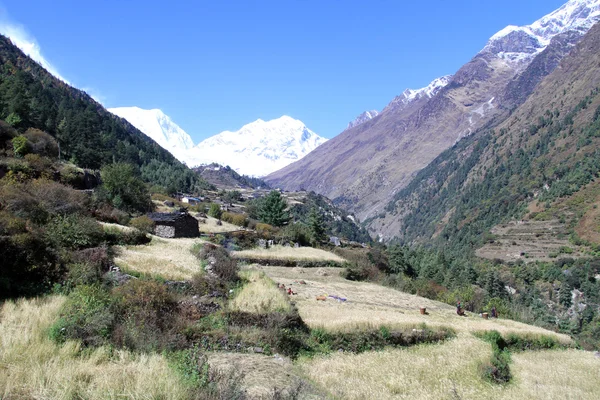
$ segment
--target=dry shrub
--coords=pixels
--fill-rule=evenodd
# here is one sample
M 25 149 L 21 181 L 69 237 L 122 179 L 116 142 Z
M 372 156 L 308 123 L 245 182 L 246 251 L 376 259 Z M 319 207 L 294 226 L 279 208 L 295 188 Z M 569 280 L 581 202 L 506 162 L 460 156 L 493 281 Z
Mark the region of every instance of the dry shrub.
M 129 225 L 139 230 L 139 231 L 151 234 L 154 232 L 155 222 L 146 215 L 141 216 L 137 217 L 130 220 Z
M 41 176 L 47 179 L 51 179 L 53 176 L 53 169 L 52 171 L 53 164 L 52 160 L 47 157 L 40 156 L 39 154 L 34 154 L 33 153 L 25 155 L 24 159 L 35 172 L 36 176 L 40 177 Z
M 30 128 L 22 135 L 27 139 L 29 143 L 30 148 L 33 153 L 39 154 L 44 156 L 56 158 L 58 155 L 58 145 L 55 139 L 49 134 L 38 129 Z
M 276 228 L 271 225 L 264 223 L 256 223 L 255 228 L 256 232 L 260 234 L 261 236 L 266 237 L 271 237 L 277 232 L 277 228 Z
M 117 317 L 117 324 L 113 333 L 113 342 L 119 346 L 140 351 L 157 351 L 178 348 L 184 345 L 184 338 L 177 334 L 177 304 L 173 296 L 164 285 L 157 282 L 138 279 L 132 279 L 125 284 L 114 289 L 113 293 L 115 300 L 115 313 Z
M 248 218 L 246 215 L 242 214 L 238 214 L 227 212 L 223 212 L 221 216 L 221 219 L 226 222 L 242 227 L 246 227 L 248 224 Z
M 201 260 L 206 260 L 208 264 L 207 269 L 221 279 L 228 282 L 235 282 L 239 280 L 238 271 L 239 273 L 239 268 L 235 259 L 231 258 L 228 252 L 224 248 L 208 243 L 203 246 L 198 255 Z
M 122 225 L 128 225 L 130 218 L 128 213 L 124 211 L 119 210 L 107 204 L 102 204 L 100 207 L 96 208 L 93 212 L 94 217 L 102 222 L 115 223 Z

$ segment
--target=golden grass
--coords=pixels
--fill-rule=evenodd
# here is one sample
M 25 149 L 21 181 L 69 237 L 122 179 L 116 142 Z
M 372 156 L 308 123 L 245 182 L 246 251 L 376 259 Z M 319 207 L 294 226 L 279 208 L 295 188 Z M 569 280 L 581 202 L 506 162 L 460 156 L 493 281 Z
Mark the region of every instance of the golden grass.
M 115 246 L 117 253 L 115 260 L 116 265 L 122 268 L 152 275 L 159 275 L 167 279 L 179 280 L 190 279 L 194 273 L 201 271 L 200 261 L 192 254 L 191 250 L 194 245 L 203 241 L 196 238 L 186 238 L 170 239 L 160 238 L 153 236 L 151 241 L 148 245 L 126 246 Z
M 159 355 L 135 355 L 127 351 L 113 350 L 103 347 L 90 351 L 82 352 L 78 343 L 72 341 L 59 346 L 48 339 L 47 330 L 57 317 L 65 298 L 53 296 L 44 299 L 24 300 L 4 303 L 0 309 L 0 398 L 13 399 L 35 398 L 40 399 L 113 399 L 117 398 L 140 399 L 185 399 L 188 393 L 180 380 L 168 366 L 166 360 Z
M 281 312 L 287 312 L 291 311 L 291 306 L 286 294 L 276 287 L 275 283 L 262 272 L 249 270 L 241 273 L 242 277 L 249 281 L 229 304 L 229 306 L 232 310 L 258 313 Z
M 600 358 L 596 357 L 594 353 L 576 350 L 557 350 L 553 351 L 525 352 L 513 354 L 510 368 L 515 377 L 514 384 L 508 387 L 505 394 L 502 398 L 508 399 L 513 398 L 543 399 L 547 400 L 578 399 L 600 399 Z
M 335 398 L 352 399 L 443 399 L 459 398 L 464 399 L 480 399 L 493 388 L 478 376 L 478 365 L 491 357 L 491 346 L 467 334 L 462 334 L 456 339 L 440 344 L 421 345 L 404 349 L 390 349 L 383 351 L 358 354 L 340 353 L 300 361 L 299 365 L 305 374 L 321 387 L 326 388 Z
M 287 247 L 276 245 L 267 249 L 257 248 L 255 249 L 232 252 L 232 256 L 237 258 L 254 259 L 284 260 L 299 261 L 332 261 L 341 263 L 347 261 L 338 255 L 323 250 L 307 247 L 293 248 L 295 247 Z
M 99 221 L 99 222 L 105 230 L 108 229 L 117 229 L 121 231 L 130 232 L 134 230 L 135 228 L 128 226 L 112 223 L 103 222 Z
M 563 343 L 571 343 L 571 339 L 566 335 L 559 334 L 534 326 L 506 319 L 495 319 L 485 320 L 473 313 L 464 318 L 456 315 L 455 308 L 444 303 L 405 293 L 373 283 L 348 281 L 340 276 L 342 268 L 308 268 L 260 267 L 270 278 L 287 286 L 291 285 L 298 294 L 292 297 L 304 321 L 311 327 L 320 327 L 330 330 L 347 330 L 385 325 L 392 327 L 405 328 L 424 323 L 432 327 L 449 327 L 458 332 L 472 332 L 490 330 L 496 330 L 503 334 L 512 333 L 534 335 L 548 335 L 556 338 Z M 347 299 L 346 303 L 330 299 L 323 301 L 315 301 L 318 295 L 336 295 Z M 426 307 L 428 315 L 420 315 L 419 307 Z M 298 284 L 300 280 L 306 281 L 306 285 Z
M 257 354 L 251 354 L 229 353 L 218 352 L 218 353 L 208 353 L 208 361 L 212 368 L 218 369 L 226 371 L 233 367 L 237 368 L 244 376 L 242 385 L 247 392 L 249 398 L 254 399 L 265 399 L 272 398 L 273 389 L 276 388 L 285 392 L 294 387 L 301 378 L 299 377 L 295 367 L 289 360 L 276 358 Z M 305 396 L 301 398 L 306 398 L 310 396 Z
M 221 226 L 217 225 L 218 220 L 208 215 L 206 219 L 206 223 L 199 223 L 199 228 L 200 232 L 205 233 L 223 233 L 237 231 L 242 230 L 245 228 L 223 221 Z
M 478 364 L 490 359 L 491 351 L 490 345 L 463 332 L 455 339 L 437 345 L 420 345 L 416 347 L 358 354 L 338 353 L 327 356 L 301 360 L 299 364 L 303 371 L 319 385 L 329 390 L 334 397 L 348 399 L 501 399 L 598 399 L 600 392 L 600 361 L 593 353 L 573 350 L 551 350 L 513 354 L 510 367 L 514 377 L 510 384 L 503 386 L 494 385 L 483 380 L 478 371 Z

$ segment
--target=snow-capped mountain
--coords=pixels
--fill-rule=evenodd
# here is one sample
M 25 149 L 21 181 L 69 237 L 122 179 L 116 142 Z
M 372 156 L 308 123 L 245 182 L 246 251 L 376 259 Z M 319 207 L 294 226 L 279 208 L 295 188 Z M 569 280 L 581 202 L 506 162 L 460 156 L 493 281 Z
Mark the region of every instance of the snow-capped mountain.
M 300 159 L 328 139 L 319 136 L 307 128 L 301 121 L 285 116 L 269 121 L 258 120 L 244 126 L 236 132 L 225 131 L 208 138 L 195 146 L 190 136 L 159 109 L 146 110 L 138 107 L 121 107 L 107 109 L 112 113 L 125 119 L 168 151 L 181 161 L 191 167 L 213 163 L 229 166 L 241 174 L 256 176 L 264 176 Z
M 287 116 L 283 116 L 277 119 L 266 121 L 260 119 L 244 126 L 236 132 L 226 131 L 206 139 L 186 152 L 186 163 L 191 166 L 215 162 L 224 165 L 228 165 L 239 173 L 254 176 L 264 176 L 300 159 L 327 140 L 319 136 L 310 130 L 300 121 Z
M 453 75 L 447 75 L 434 79 L 428 86 L 418 89 L 407 89 L 400 95 L 395 97 L 386 107 L 386 109 L 400 107 L 404 107 L 416 100 L 426 97 L 426 98 L 430 98 L 437 94 L 439 90 L 446 86 L 450 81 Z
M 154 109 L 148 110 L 137 107 L 121 107 L 117 108 L 109 108 L 108 111 L 126 120 L 142 132 L 151 138 L 181 161 L 182 161 L 184 151 L 192 148 L 194 144 L 190 136 L 159 109 Z
M 371 111 L 366 111 L 362 113 L 349 123 L 346 129 L 350 129 L 351 128 L 359 125 L 372 119 L 378 115 L 380 114 L 377 110 L 369 110 Z
M 503 59 L 513 63 L 527 63 L 546 48 L 555 36 L 570 31 L 578 32 L 582 37 L 600 18 L 600 0 L 570 0 L 558 9 L 529 25 L 523 26 L 517 26 L 509 25 L 492 36 L 481 53 L 489 52 L 498 56 Z

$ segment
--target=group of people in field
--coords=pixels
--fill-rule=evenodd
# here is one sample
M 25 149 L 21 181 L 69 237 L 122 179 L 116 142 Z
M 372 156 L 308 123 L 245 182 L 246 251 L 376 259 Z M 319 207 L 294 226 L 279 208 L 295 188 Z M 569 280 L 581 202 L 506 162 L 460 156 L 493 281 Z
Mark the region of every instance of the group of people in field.
M 457 315 L 462 316 L 466 316 L 465 311 L 462 306 L 461 301 L 457 302 L 456 311 Z M 498 318 L 498 314 L 495 306 L 494 305 L 490 311 L 490 317 L 493 318 Z

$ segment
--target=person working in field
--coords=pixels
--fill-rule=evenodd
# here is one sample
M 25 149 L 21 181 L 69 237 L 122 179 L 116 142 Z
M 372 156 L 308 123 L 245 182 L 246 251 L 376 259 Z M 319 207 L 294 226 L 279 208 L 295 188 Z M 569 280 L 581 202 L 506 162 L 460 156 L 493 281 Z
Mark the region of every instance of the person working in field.
M 456 311 L 457 315 L 462 316 L 466 315 L 463 309 L 460 300 L 458 303 L 457 301 L 457 306 Z

